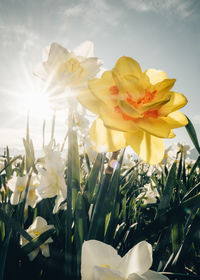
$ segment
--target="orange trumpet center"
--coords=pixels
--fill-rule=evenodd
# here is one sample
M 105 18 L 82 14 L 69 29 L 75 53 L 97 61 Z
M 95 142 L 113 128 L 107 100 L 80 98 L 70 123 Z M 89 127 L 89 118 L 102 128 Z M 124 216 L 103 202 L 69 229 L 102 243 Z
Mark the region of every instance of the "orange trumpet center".
M 157 90 L 151 91 L 147 89 L 145 89 L 145 95 L 141 98 L 140 98 L 135 101 L 133 99 L 131 94 L 127 92 L 125 99 L 128 104 L 132 106 L 136 109 L 140 108 L 143 105 L 147 103 L 150 103 L 154 98 L 157 92 Z M 124 120 L 129 120 L 136 121 L 141 118 L 134 118 L 125 113 L 120 107 L 119 105 L 118 105 L 114 107 L 114 111 L 121 114 Z M 142 118 L 147 118 L 151 117 L 152 118 L 156 118 L 159 116 L 158 109 L 154 109 L 156 110 L 148 110 L 145 112 L 143 114 Z M 117 100 L 119 94 L 119 90 L 117 86 L 115 85 L 111 87 L 110 86 L 109 90 L 111 94 L 112 99 Z

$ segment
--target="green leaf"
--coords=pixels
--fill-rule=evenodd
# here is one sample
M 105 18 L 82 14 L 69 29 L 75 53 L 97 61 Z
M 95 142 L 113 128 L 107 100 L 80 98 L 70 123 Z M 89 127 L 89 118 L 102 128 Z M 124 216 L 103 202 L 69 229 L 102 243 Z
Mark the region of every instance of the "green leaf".
M 119 216 L 120 206 L 121 200 L 120 202 L 119 188 L 120 184 L 119 186 L 120 171 L 123 159 L 124 153 L 123 151 L 123 154 L 122 154 L 117 167 L 114 172 L 112 177 L 111 180 L 109 188 L 110 190 L 108 195 L 108 199 L 110 203 L 111 211 L 110 219 L 108 225 L 105 237 L 105 239 L 104 239 L 106 243 L 111 244 L 113 243 L 114 236 L 117 225 L 119 222 Z
M 4 211 L 0 209 L 0 220 L 2 220 L 5 224 L 13 229 L 13 231 L 18 232 L 26 239 L 30 241 L 32 240 L 32 237 L 21 227 L 20 223 L 19 223 L 14 219 L 8 216 Z
M 175 184 L 176 180 L 176 162 L 174 162 L 167 177 L 166 184 L 162 195 L 160 199 L 160 202 L 158 208 L 158 215 L 159 215 L 165 211 L 169 207 Z
M 99 153 L 96 158 L 93 166 L 88 177 L 88 179 L 86 185 L 85 190 L 87 193 L 89 203 L 92 203 L 95 187 L 97 185 L 97 181 L 101 168 L 104 159 L 104 155 Z
M 196 132 L 194 127 L 192 123 L 188 117 L 187 116 L 188 122 L 187 126 L 186 124 L 186 129 L 195 147 L 200 154 L 200 148 Z
M 185 216 L 195 212 L 199 207 L 200 209 L 200 193 L 198 193 L 198 194 L 180 204 L 178 207 L 173 208 L 156 218 L 155 220 L 145 227 L 139 228 L 136 230 L 130 230 L 130 231 L 126 240 L 126 245 L 127 247 L 125 252 L 126 252 L 139 242 L 150 238 L 158 234 L 169 227 L 179 222 L 179 220 L 182 220 L 183 216 Z
M 10 230 L 9 233 L 4 242 L 2 248 L 0 252 L 0 269 L 1 267 L 0 272 L 0 280 L 4 280 L 4 272 L 6 261 L 8 249 L 10 241 L 10 239 L 12 234 L 12 230 Z

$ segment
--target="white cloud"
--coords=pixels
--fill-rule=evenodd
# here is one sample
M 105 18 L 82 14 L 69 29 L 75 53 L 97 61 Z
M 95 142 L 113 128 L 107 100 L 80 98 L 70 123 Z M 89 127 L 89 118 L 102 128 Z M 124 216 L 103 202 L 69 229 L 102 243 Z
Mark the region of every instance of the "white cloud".
M 159 13 L 176 14 L 184 18 L 190 16 L 193 12 L 192 6 L 193 2 L 194 1 L 182 0 L 168 0 L 164 1 L 158 0 L 124 0 L 125 3 L 128 7 L 140 12 L 152 12 Z
M 0 45 L 5 48 L 10 47 L 15 47 L 19 44 L 20 45 L 21 55 L 25 54 L 27 50 L 37 46 L 40 39 L 39 40 L 39 35 L 34 32 L 26 27 L 25 25 L 0 25 Z
M 87 1 L 87 2 L 82 0 L 77 4 L 68 8 L 64 11 L 64 15 L 70 18 L 71 17 L 80 17 L 82 22 L 87 25 L 92 27 L 93 32 L 98 32 L 100 28 L 101 25 L 102 27 L 102 20 L 103 18 L 103 23 L 109 27 L 110 26 L 116 26 L 120 23 L 119 19 L 121 15 L 121 10 L 117 7 L 111 2 L 104 0 L 97 0 L 99 1 L 91 0 Z M 106 30 L 103 31 L 106 32 Z

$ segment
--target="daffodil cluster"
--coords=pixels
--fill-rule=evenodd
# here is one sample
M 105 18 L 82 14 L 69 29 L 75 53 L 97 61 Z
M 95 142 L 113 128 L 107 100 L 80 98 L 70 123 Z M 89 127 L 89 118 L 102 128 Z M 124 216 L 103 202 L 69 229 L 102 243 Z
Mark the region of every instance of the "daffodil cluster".
M 94 121 L 90 131 L 90 140 L 93 147 L 96 152 L 113 152 L 130 145 L 140 158 L 150 164 L 155 164 L 162 161 L 164 154 L 164 138 L 171 138 L 175 136 L 173 129 L 184 126 L 188 123 L 187 119 L 184 114 L 179 111 L 188 101 L 183 94 L 171 90 L 176 80 L 168 78 L 165 72 L 160 70 L 150 69 L 143 72 L 138 62 L 132 58 L 124 56 L 118 59 L 114 68 L 110 71 L 105 71 L 100 78 L 95 77 L 100 73 L 101 60 L 93 57 L 93 43 L 86 41 L 73 51 L 69 51 L 58 44 L 53 43 L 50 48 L 46 53 L 44 60 L 36 74 L 46 81 L 46 88 L 49 88 L 49 95 L 54 107 L 61 108 L 65 107 L 70 98 L 71 104 L 74 97 L 78 95 L 79 102 L 90 111 L 96 114 L 99 117 Z

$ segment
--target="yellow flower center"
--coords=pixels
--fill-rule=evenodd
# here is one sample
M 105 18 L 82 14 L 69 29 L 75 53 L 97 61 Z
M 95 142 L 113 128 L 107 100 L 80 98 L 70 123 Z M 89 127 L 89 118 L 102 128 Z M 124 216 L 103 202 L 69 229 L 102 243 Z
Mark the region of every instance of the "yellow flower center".
M 110 266 L 106 264 L 101 264 L 100 267 L 106 268 L 110 268 Z
M 151 91 L 147 89 L 145 89 L 145 93 L 143 97 L 141 98 L 139 98 L 135 101 L 132 96 L 128 91 L 126 94 L 124 100 L 135 109 L 139 109 L 143 105 L 151 102 L 154 98 L 157 92 L 157 90 Z M 115 112 L 121 114 L 124 120 L 129 120 L 136 121 L 140 118 L 134 118 L 130 116 L 121 109 L 119 105 L 118 105 L 114 107 Z M 151 117 L 152 118 L 156 118 L 159 116 L 158 111 L 158 109 L 154 109 L 156 110 L 148 110 L 144 112 L 141 116 L 141 118 L 147 118 Z M 117 86 L 115 85 L 116 86 L 111 86 L 109 89 L 111 96 L 112 100 L 113 100 L 117 101 L 119 97 L 119 90 Z
M 33 234 L 37 236 L 39 236 L 41 233 L 37 231 L 33 231 Z
M 17 187 L 17 191 L 20 192 L 24 191 L 25 189 L 25 185 L 20 185 Z
M 83 68 L 80 66 L 80 62 L 75 58 L 72 58 L 70 59 L 64 64 L 65 68 L 69 73 L 73 73 L 76 72 L 79 68 Z
M 34 198 L 35 193 L 35 189 L 31 189 L 33 190 L 29 190 L 29 194 L 28 195 L 30 199 Z

